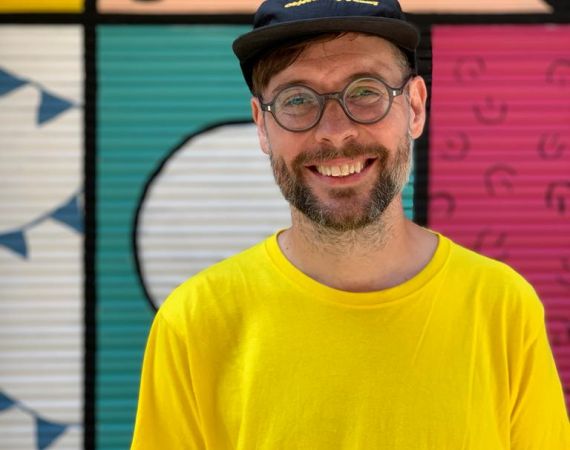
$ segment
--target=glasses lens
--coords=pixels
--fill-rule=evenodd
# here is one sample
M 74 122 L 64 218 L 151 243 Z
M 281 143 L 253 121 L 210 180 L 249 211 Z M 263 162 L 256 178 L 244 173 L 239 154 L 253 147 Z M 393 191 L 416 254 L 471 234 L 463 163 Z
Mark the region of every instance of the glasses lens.
M 383 83 L 378 80 L 370 78 L 363 78 L 355 81 L 348 86 L 344 95 L 344 102 L 348 111 L 353 118 L 357 121 L 365 123 L 369 122 L 372 123 L 384 117 L 388 111 L 390 104 L 390 97 L 388 89 Z
M 294 86 L 281 91 L 274 100 L 274 113 L 277 120 L 283 127 L 292 130 L 302 130 L 312 127 L 320 115 L 320 105 L 319 100 L 315 93 L 303 86 Z

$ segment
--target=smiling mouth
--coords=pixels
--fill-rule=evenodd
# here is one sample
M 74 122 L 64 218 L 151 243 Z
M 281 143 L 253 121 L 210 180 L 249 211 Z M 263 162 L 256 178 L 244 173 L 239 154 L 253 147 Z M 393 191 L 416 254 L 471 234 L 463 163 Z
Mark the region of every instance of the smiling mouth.
M 322 164 L 309 166 L 310 170 L 323 176 L 336 177 L 346 177 L 354 174 L 358 174 L 367 168 L 374 162 L 376 158 L 371 158 L 361 161 L 357 161 L 350 163 L 331 165 Z

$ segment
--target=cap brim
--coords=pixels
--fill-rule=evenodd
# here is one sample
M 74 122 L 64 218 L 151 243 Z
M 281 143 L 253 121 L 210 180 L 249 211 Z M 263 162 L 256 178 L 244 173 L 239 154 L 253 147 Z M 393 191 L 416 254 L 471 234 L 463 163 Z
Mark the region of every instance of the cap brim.
M 331 32 L 359 32 L 377 35 L 393 42 L 397 45 L 411 51 L 415 50 L 419 44 L 420 36 L 418 30 L 411 24 L 402 20 L 381 17 L 359 16 L 324 18 L 315 18 L 263 27 L 256 29 L 237 38 L 233 45 L 233 50 L 240 60 L 248 59 L 270 47 L 289 40 Z
M 274 48 L 288 41 L 296 41 L 329 32 L 360 32 L 375 35 L 386 39 L 398 46 L 413 53 L 421 40 L 418 30 L 411 24 L 402 20 L 381 17 L 359 16 L 350 16 L 352 17 L 315 18 L 257 28 L 241 36 L 234 41 L 233 46 L 234 52 L 240 61 L 246 80 L 251 89 L 250 72 L 252 62 L 269 49 Z

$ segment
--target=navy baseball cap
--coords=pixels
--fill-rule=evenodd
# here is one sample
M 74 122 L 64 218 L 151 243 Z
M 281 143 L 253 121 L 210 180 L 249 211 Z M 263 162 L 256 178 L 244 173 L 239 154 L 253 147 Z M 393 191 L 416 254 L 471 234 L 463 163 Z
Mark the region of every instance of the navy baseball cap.
M 239 60 L 244 77 L 251 91 L 253 68 L 258 59 L 272 49 L 288 42 L 296 42 L 326 33 L 335 32 L 359 32 L 375 35 L 390 41 L 402 50 L 406 56 L 414 73 L 417 73 L 416 51 L 420 38 L 418 30 L 407 21 L 397 0 L 266 0 L 261 4 L 254 17 L 253 30 L 237 38 L 233 44 L 233 50 Z

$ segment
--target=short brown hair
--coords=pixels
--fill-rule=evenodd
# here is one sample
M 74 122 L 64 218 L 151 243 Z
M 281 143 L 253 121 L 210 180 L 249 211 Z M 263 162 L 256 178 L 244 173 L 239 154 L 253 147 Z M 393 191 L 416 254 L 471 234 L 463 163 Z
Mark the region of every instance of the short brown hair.
M 346 32 L 340 32 L 336 33 L 331 33 L 321 34 L 309 39 L 304 40 L 283 45 L 274 50 L 262 55 L 253 66 L 252 75 L 252 79 L 253 95 L 260 96 L 263 89 L 268 85 L 271 78 L 275 75 L 283 70 L 294 62 L 306 48 L 315 43 L 328 41 L 336 39 L 348 33 Z M 405 54 L 395 45 L 388 41 L 393 50 L 397 63 L 402 69 L 406 77 L 411 73 L 411 66 Z

